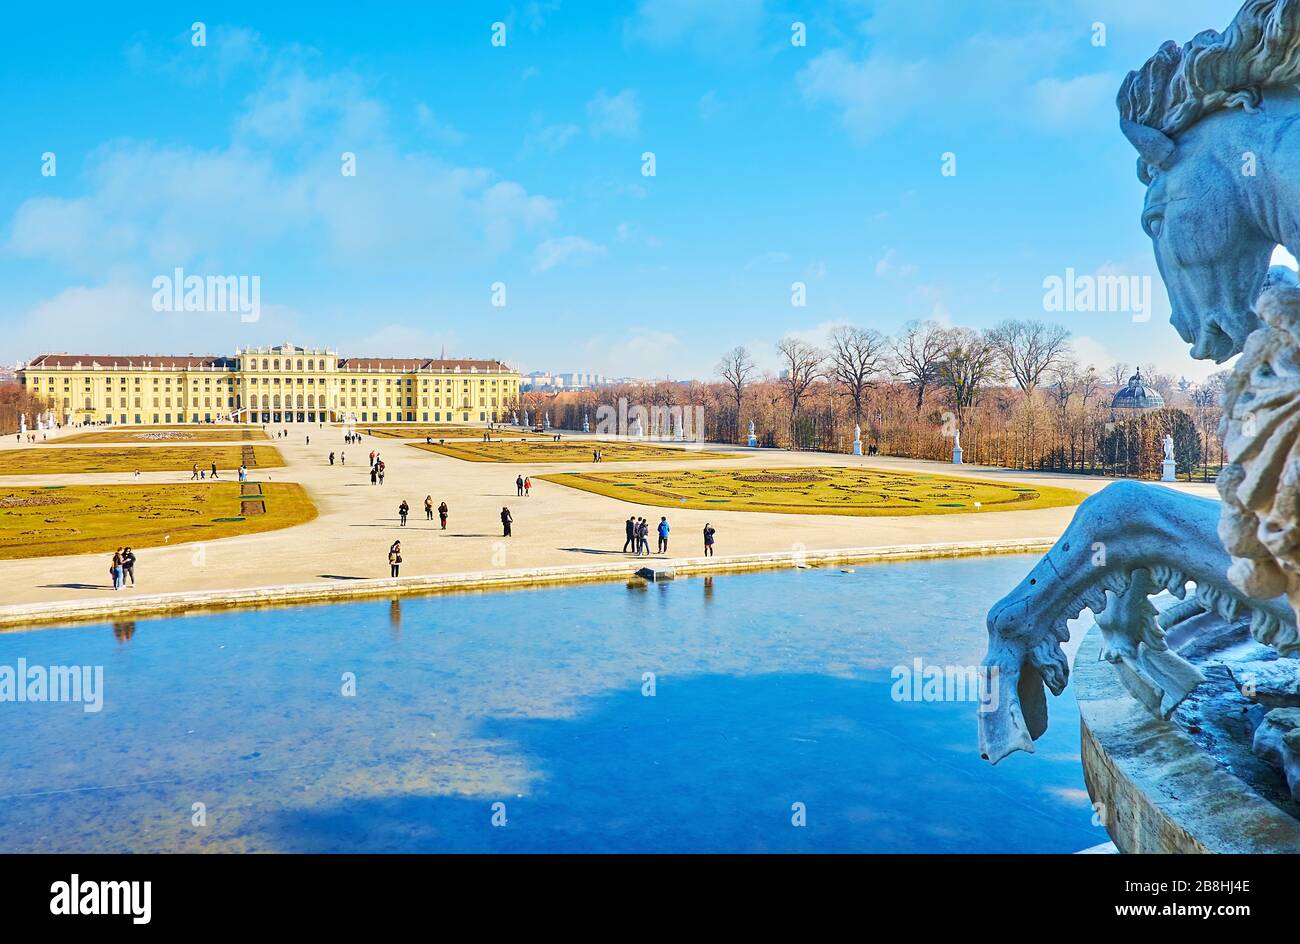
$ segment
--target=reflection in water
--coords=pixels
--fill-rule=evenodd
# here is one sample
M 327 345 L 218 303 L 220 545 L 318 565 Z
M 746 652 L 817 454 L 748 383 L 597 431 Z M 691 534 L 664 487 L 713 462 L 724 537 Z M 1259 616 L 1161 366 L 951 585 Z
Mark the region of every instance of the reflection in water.
M 136 627 L 135 621 L 124 621 L 120 622 L 115 622 L 112 627 L 115 639 L 120 643 L 124 643 L 130 641 L 134 635 Z
M 77 704 L 0 705 L 0 757 L 13 758 L 0 775 L 0 851 L 674 851 L 915 851 L 1072 852 L 1103 842 L 1083 787 L 1072 694 L 1053 700 L 1054 721 L 1032 757 L 1015 757 L 994 768 L 978 758 L 972 702 L 899 702 L 891 698 L 891 667 L 914 663 L 977 666 L 985 645 L 984 615 L 1002 587 L 1013 586 L 1035 559 L 1011 557 L 900 563 L 868 567 L 721 575 L 704 581 L 703 593 L 684 578 L 664 583 L 653 596 L 608 584 L 390 600 L 387 622 L 375 601 L 217 613 L 156 620 L 135 639 L 132 623 L 113 624 L 113 643 L 102 625 L 0 635 L 0 663 L 106 665 L 103 710 L 87 714 Z M 492 828 L 488 811 L 498 799 L 510 804 L 510 829 Z M 187 812 L 198 801 L 208 803 L 208 827 L 195 830 Z M 807 804 L 807 827 L 789 825 L 793 802 Z M 345 672 L 358 680 L 354 698 L 339 692 Z M 657 679 L 653 698 L 641 692 L 647 671 Z

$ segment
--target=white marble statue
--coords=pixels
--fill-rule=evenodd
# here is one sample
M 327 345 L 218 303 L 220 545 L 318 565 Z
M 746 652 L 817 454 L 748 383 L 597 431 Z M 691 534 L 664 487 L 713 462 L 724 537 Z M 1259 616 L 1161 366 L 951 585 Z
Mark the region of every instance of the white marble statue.
M 587 412 L 584 410 L 583 416 L 582 431 L 589 434 L 590 430 L 588 416 Z
M 862 456 L 862 447 L 860 435 L 861 432 L 860 425 L 855 423 L 854 430 L 854 437 L 852 447 L 852 455 L 858 456 Z
M 758 447 L 759 444 L 756 435 L 756 431 L 755 422 L 751 419 L 748 425 L 748 432 L 747 445 L 750 447 Z
M 1166 434 L 1163 440 L 1164 454 L 1164 461 L 1169 462 L 1174 460 L 1174 441 L 1172 435 Z
M 1293 277 L 1268 265 L 1275 245 L 1300 252 L 1300 103 L 1300 4 L 1292 0 L 1248 0 L 1223 34 L 1207 30 L 1183 46 L 1168 42 L 1140 69 L 1127 75 L 1118 96 L 1122 132 L 1139 153 L 1138 175 L 1147 188 L 1142 220 L 1173 307 L 1171 321 L 1195 358 L 1222 362 L 1243 352 L 1226 386 L 1224 408 L 1225 446 L 1232 460 L 1217 479 L 1222 504 L 1156 486 L 1115 482 L 1083 502 L 1063 536 L 1020 584 L 989 611 L 986 671 L 999 699 L 994 710 L 979 714 L 981 754 L 994 763 L 1015 750 L 1029 750 L 1048 725 L 1044 686 L 1058 696 L 1068 680 L 1069 663 L 1060 645 L 1070 637 L 1066 621 L 1091 608 L 1104 639 L 1103 657 L 1114 664 L 1129 692 L 1163 718 L 1201 682 L 1201 672 L 1167 647 L 1165 632 L 1186 622 L 1194 632 L 1248 617 L 1251 636 L 1285 657 L 1300 654 L 1294 605 L 1300 596 L 1300 484 L 1287 477 L 1300 455 L 1300 294 Z M 1282 744 L 1300 748 L 1292 717 L 1270 716 L 1256 731 L 1256 751 L 1292 774 L 1296 755 L 1283 756 Z M 1164 589 L 1181 598 L 1192 580 L 1196 594 L 1158 616 L 1148 597 Z M 1252 154 L 1256 173 L 1244 174 L 1237 156 Z M 1165 453 L 1172 465 L 1172 441 L 1166 436 Z M 1284 662 L 1275 672 L 1300 674 Z

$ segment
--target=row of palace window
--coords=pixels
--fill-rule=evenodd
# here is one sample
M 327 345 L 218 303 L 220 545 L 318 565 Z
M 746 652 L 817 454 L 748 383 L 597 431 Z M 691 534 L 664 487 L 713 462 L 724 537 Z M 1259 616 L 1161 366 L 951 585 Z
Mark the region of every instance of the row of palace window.
M 290 359 L 283 359 L 283 369 L 310 372 L 317 369 L 317 364 L 315 359 L 304 360 L 300 358 L 295 361 Z M 261 358 L 261 371 L 282 370 L 282 361 L 278 358 Z M 251 371 L 258 369 L 258 358 L 250 358 L 247 363 L 247 369 Z M 318 363 L 321 370 L 333 369 L 330 361 L 323 359 Z M 245 369 L 243 361 L 237 359 L 235 367 L 236 372 Z
M 283 412 L 278 409 L 251 413 L 248 418 L 251 422 L 293 422 L 296 417 L 299 422 L 334 421 L 335 417 L 325 411 L 295 411 L 287 409 Z M 359 415 L 359 422 L 415 422 L 417 414 L 413 411 L 389 412 L 383 414 L 364 412 Z M 446 411 L 444 419 L 444 412 L 422 412 L 421 422 L 470 421 L 471 413 Z M 132 419 L 129 414 L 109 415 L 103 419 L 108 423 L 143 425 L 143 414 L 134 414 Z M 212 423 L 215 416 L 210 412 L 188 414 L 190 423 Z M 152 424 L 173 423 L 173 414 L 152 414 Z M 175 414 L 175 422 L 185 423 L 187 414 L 179 412 Z M 488 413 L 480 410 L 477 421 L 484 422 L 488 420 Z M 87 416 L 86 421 L 93 421 L 93 417 Z
M 271 378 L 249 377 L 248 384 L 313 384 L 318 382 L 323 385 L 327 383 L 327 378 L 277 377 Z M 394 380 L 390 378 L 383 380 L 384 387 L 395 385 L 413 387 L 413 378 Z M 431 382 L 436 389 L 444 384 L 450 389 L 457 383 L 453 378 L 435 379 Z M 216 378 L 217 385 L 225 384 L 232 387 L 239 383 L 239 379 L 234 377 Z M 360 386 L 372 385 L 378 388 L 380 379 L 360 378 Z M 358 378 L 338 378 L 338 383 L 345 384 L 350 380 L 352 387 L 358 386 Z M 38 376 L 29 379 L 32 386 L 39 387 L 42 379 Z M 114 378 L 106 377 L 103 381 L 105 388 L 112 388 Z M 56 382 L 55 377 L 50 376 L 45 378 L 47 386 L 53 387 Z M 61 379 L 65 388 L 71 386 L 71 377 L 66 376 Z M 470 379 L 461 379 L 461 388 L 469 388 L 471 383 Z M 202 382 L 205 387 L 211 387 L 213 378 L 205 377 Z M 508 383 L 494 379 L 490 383 L 493 388 Z M 92 378 L 84 377 L 83 385 L 88 388 L 92 386 Z M 421 387 L 428 388 L 431 380 L 421 377 Z M 489 382 L 485 379 L 478 379 L 479 387 L 485 389 Z M 126 387 L 128 382 L 125 376 L 118 379 L 119 386 Z M 173 377 L 161 378 L 165 386 L 171 386 Z M 185 379 L 176 378 L 176 387 L 184 387 Z M 152 386 L 156 388 L 160 385 L 160 378 L 152 378 Z M 141 386 L 142 378 L 134 377 L 133 384 L 137 387 Z M 200 381 L 195 378 L 191 380 L 192 388 L 197 389 Z
M 382 397 L 382 405 L 380 397 L 351 397 L 334 397 L 332 401 L 335 407 L 377 407 L 381 405 L 388 407 L 416 406 L 414 397 Z M 259 394 L 249 394 L 249 409 L 279 408 L 282 401 L 280 395 Z M 458 403 L 455 397 L 448 396 L 444 405 L 451 408 L 468 409 L 474 408 L 470 398 L 464 398 Z M 444 406 L 442 397 L 421 397 L 419 405 L 424 408 Z M 298 394 L 296 398 L 297 407 L 313 408 L 317 398 L 310 394 L 306 395 L 305 402 L 303 394 Z M 500 405 L 498 397 L 478 397 L 478 407 L 496 407 Z M 319 399 L 322 406 L 326 406 L 326 398 L 323 394 Z M 287 408 L 292 402 L 287 396 L 284 402 Z
M 249 405 L 251 409 L 281 408 L 281 396 L 259 395 L 254 394 L 249 396 Z M 335 397 L 334 406 L 368 407 L 381 405 L 380 398 L 361 397 L 359 405 L 357 397 Z M 315 408 L 317 397 L 311 394 L 305 396 L 298 394 L 296 400 L 297 408 Z M 121 408 L 127 408 L 129 398 L 136 409 L 142 406 L 142 398 L 120 396 L 117 405 Z M 152 397 L 153 408 L 172 407 L 173 397 Z M 446 407 L 468 409 L 473 408 L 470 399 L 464 399 L 458 405 L 453 397 L 448 397 Z M 477 406 L 481 408 L 500 406 L 497 397 L 479 397 Z M 442 397 L 432 397 L 433 403 L 429 403 L 430 397 L 421 397 L 420 407 L 443 407 Z M 204 407 L 221 407 L 223 397 L 202 397 Z M 224 397 L 227 407 L 234 408 L 240 405 L 240 396 Z M 93 396 L 85 396 L 83 409 L 90 410 L 95 409 Z M 113 398 L 110 394 L 104 398 L 104 407 L 110 410 L 114 407 Z M 71 398 L 64 396 L 62 400 L 62 407 L 66 410 L 71 409 Z M 383 399 L 383 406 L 394 407 L 393 397 Z M 410 407 L 414 405 L 414 397 L 406 397 L 404 406 Z M 178 407 L 186 405 L 184 398 L 176 397 Z M 323 409 L 326 405 L 326 396 L 322 395 L 319 402 Z M 292 408 L 292 401 L 285 400 L 286 408 Z M 190 403 L 194 406 L 199 406 L 196 396 Z M 399 397 L 397 407 L 403 406 Z

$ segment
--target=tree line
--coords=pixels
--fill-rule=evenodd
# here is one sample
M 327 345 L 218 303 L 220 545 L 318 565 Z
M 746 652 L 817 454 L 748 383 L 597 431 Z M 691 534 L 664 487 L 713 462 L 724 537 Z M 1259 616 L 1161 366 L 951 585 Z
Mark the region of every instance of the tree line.
M 951 456 L 953 430 L 960 430 L 966 461 L 1008 467 L 1158 477 L 1165 434 L 1174 436 L 1179 475 L 1211 477 L 1222 462 L 1218 407 L 1225 371 L 1198 385 L 1163 373 L 1150 364 L 1141 368 L 1142 384 L 1164 397 L 1165 409 L 1115 412 L 1110 404 L 1136 368 L 1121 362 L 1100 369 L 1077 358 L 1065 327 L 1041 321 L 1007 319 L 986 330 L 945 326 L 931 320 L 909 322 L 894 336 L 849 324 L 835 328 L 822 346 L 792 334 L 776 343 L 778 369 L 763 373 L 748 348 L 738 345 L 719 358 L 713 382 L 653 382 L 605 387 L 557 398 L 528 393 L 537 403 L 549 402 L 552 421 L 563 428 L 580 429 L 583 413 L 625 397 L 631 403 L 663 407 L 704 405 L 706 441 L 744 444 L 752 420 L 762 446 L 848 452 L 857 426 L 865 444 L 874 444 L 882 454 L 941 460 Z

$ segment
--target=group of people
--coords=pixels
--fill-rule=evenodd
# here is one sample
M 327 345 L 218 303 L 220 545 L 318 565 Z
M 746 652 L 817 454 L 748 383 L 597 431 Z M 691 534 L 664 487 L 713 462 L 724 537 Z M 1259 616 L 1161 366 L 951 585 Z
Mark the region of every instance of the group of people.
M 449 512 L 448 504 L 444 501 L 438 504 L 437 510 L 442 531 L 446 529 Z M 400 526 L 405 528 L 410 510 L 408 502 L 403 500 L 398 507 Z M 426 514 L 426 520 L 432 521 L 434 516 L 434 503 L 431 495 L 427 495 L 424 501 L 424 506 Z
M 648 539 L 650 523 L 643 517 L 630 516 L 625 523 L 625 542 L 622 553 L 630 552 L 638 556 L 651 554 Z M 657 553 L 667 554 L 669 546 L 670 526 L 666 516 L 662 516 L 656 528 L 658 538 Z M 713 556 L 716 531 L 710 523 L 706 523 L 703 530 L 705 556 Z
M 518 497 L 529 497 L 531 489 L 531 478 L 522 476 L 517 476 L 516 484 Z
M 440 502 L 437 509 L 440 521 L 441 529 L 445 531 L 449 512 L 448 505 L 444 502 Z M 424 501 L 424 505 L 426 513 L 426 520 L 432 521 L 434 510 L 433 501 L 431 495 L 427 495 Z
M 114 590 L 119 590 L 125 585 L 125 581 L 129 578 L 131 585 L 135 587 L 134 572 L 134 567 L 136 560 L 136 556 L 130 547 L 120 547 L 113 555 L 110 571 Z
M 344 434 L 344 444 L 358 444 L 361 439 L 361 435 L 359 433 L 352 432 Z
M 650 524 L 644 517 L 630 516 L 625 523 L 626 540 L 623 549 L 623 553 L 627 553 L 630 549 L 637 556 L 643 554 L 647 555 L 651 553 L 648 539 Z M 670 527 L 666 517 L 662 516 L 656 528 L 658 538 L 657 553 L 667 553 Z
M 386 465 L 380 457 L 378 452 L 372 451 L 369 456 L 370 466 L 370 473 L 371 485 L 376 484 L 383 485 L 385 476 Z
M 208 476 L 205 470 L 201 470 L 197 462 L 192 465 L 192 475 L 191 480 L 205 480 Z M 218 479 L 218 472 L 216 464 L 214 460 L 211 464 L 210 478 L 214 479 Z

